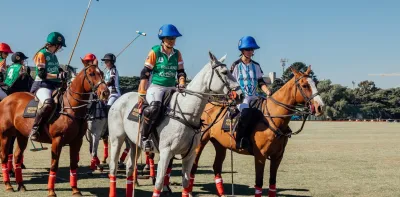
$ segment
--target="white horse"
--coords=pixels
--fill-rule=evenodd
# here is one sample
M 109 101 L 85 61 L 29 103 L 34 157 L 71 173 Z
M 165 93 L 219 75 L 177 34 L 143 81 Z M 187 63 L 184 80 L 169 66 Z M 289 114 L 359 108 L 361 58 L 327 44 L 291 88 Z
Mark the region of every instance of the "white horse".
M 210 60 L 188 85 L 184 93 L 175 92 L 172 97 L 169 107 L 171 111 L 169 116 L 164 116 L 156 130 L 159 137 L 159 142 L 155 152 L 159 153 L 160 157 L 157 170 L 157 176 L 153 196 L 159 196 L 162 188 L 167 166 L 172 158 L 178 154 L 182 155 L 182 183 L 183 189 L 182 196 L 188 196 L 191 189 L 189 187 L 190 171 L 195 158 L 195 147 L 200 143 L 200 136 L 197 129 L 201 127 L 200 118 L 205 107 L 211 95 L 222 95 L 226 96 L 236 89 L 240 96 L 241 92 L 239 85 L 235 79 L 231 74 L 225 64 L 221 63 L 225 58 L 225 56 L 219 60 L 209 51 Z M 136 147 L 138 132 L 138 123 L 127 119 L 132 109 L 137 102 L 138 95 L 135 91 L 125 94 L 118 99 L 110 109 L 108 117 L 109 135 L 111 144 L 110 173 L 110 196 L 116 196 L 116 166 L 119 153 L 122 144 L 125 138 L 128 137 L 131 148 L 130 156 L 128 160 L 126 169 L 127 177 L 127 191 L 126 196 L 132 196 L 133 169 Z M 139 140 L 138 149 L 138 157 L 140 153 L 141 144 Z M 153 141 L 157 141 L 152 134 Z

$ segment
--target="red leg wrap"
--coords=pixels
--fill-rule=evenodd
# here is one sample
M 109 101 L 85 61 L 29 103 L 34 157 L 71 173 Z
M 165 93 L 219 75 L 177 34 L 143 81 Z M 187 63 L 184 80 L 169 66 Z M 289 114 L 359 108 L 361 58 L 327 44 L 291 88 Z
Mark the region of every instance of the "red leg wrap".
M 125 149 L 121 156 L 119 161 L 122 163 L 123 162 L 124 162 L 127 155 L 129 151 L 129 147 L 128 149 Z
M 116 197 L 116 177 L 111 175 L 109 175 L 110 181 L 110 188 L 109 197 Z
M 126 197 L 132 197 L 133 195 L 133 176 L 129 176 L 128 178 L 127 176 L 126 185 Z
M 3 180 L 5 182 L 10 182 L 10 179 L 9 172 L 7 168 L 7 164 L 2 164 L 2 168 Z
M 149 152 L 146 152 L 146 164 L 149 165 Z
M 48 189 L 52 189 L 54 190 L 56 179 L 56 172 L 50 171 L 48 182 Z
M 15 170 L 15 174 L 16 182 L 19 184 L 23 182 L 22 173 L 21 164 L 15 164 L 14 168 Z
M 268 196 L 271 197 L 276 197 L 276 185 L 274 184 L 275 185 L 270 185 L 269 187 Z
M 70 186 L 73 187 L 77 187 L 77 171 L 76 169 L 74 170 L 70 170 Z
M 91 161 L 90 169 L 93 171 L 95 171 L 97 167 L 96 166 L 96 159 L 93 157 Z
M 221 175 L 216 175 L 214 179 L 215 181 L 217 192 L 218 195 L 220 196 L 224 195 L 223 179 L 222 179 Z
M 255 186 L 255 197 L 262 197 L 262 188 Z
M 157 188 L 154 188 L 152 197 L 159 197 L 161 192 L 162 191 L 155 189 Z
M 7 167 L 8 171 L 12 171 L 13 159 L 13 154 L 9 154 L 8 157 L 8 163 Z
M 150 169 L 150 177 L 155 177 L 155 172 L 154 159 L 149 158 L 151 159 L 149 159 Z
M 108 157 L 108 142 L 106 143 L 104 143 L 104 159 L 105 161 Z

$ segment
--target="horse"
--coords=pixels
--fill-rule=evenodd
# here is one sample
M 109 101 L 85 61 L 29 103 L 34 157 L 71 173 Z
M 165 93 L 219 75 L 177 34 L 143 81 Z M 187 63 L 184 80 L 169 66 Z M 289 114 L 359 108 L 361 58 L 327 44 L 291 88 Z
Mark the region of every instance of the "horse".
M 165 94 L 170 96 L 170 102 L 164 102 L 168 99 L 163 99 L 164 103 L 165 114 L 160 116 L 158 123 L 154 127 L 154 131 L 150 136 L 155 143 L 156 150 L 152 152 L 159 153 L 160 157 L 157 170 L 157 176 L 153 192 L 153 196 L 159 196 L 162 190 L 164 178 L 168 165 L 174 156 L 180 154 L 182 157 L 182 185 L 183 187 L 182 196 L 187 196 L 189 183 L 189 173 L 195 158 L 194 149 L 200 141 L 199 130 L 202 124 L 200 118 L 203 110 L 207 102 L 211 95 L 219 95 L 230 96 L 230 100 L 240 102 L 240 96 L 241 92 L 240 87 L 236 80 L 231 74 L 225 64 L 221 63 L 225 58 L 225 56 L 219 60 L 209 51 L 210 62 L 206 64 L 187 86 L 186 90 L 178 92 L 173 91 Z M 110 167 L 110 191 L 109 196 L 116 196 L 116 166 L 119 153 L 123 141 L 127 137 L 131 146 L 130 156 L 127 162 L 126 171 L 127 181 L 126 196 L 132 196 L 133 185 L 132 183 L 136 178 L 136 171 L 134 180 L 133 175 L 133 171 L 134 159 L 140 155 L 141 143 L 137 139 L 139 130 L 138 129 L 140 119 L 135 121 L 128 119 L 130 115 L 136 112 L 138 92 L 131 92 L 123 95 L 111 106 L 108 117 L 109 125 L 109 136 L 111 144 Z M 135 143 L 139 149 L 136 151 Z
M 286 145 L 290 136 L 299 133 L 302 129 L 308 115 L 312 115 L 319 116 L 323 114 L 323 109 L 324 104 L 318 92 L 314 81 L 310 78 L 311 66 L 303 73 L 299 72 L 291 67 L 294 77 L 270 97 L 258 99 L 259 106 L 252 108 L 252 121 L 248 125 L 249 130 L 250 148 L 236 150 L 236 144 L 235 140 L 236 132 L 234 132 L 231 125 L 235 123 L 235 119 L 231 118 L 235 112 L 227 106 L 215 104 L 214 103 L 207 105 L 202 117 L 208 125 L 203 131 L 200 144 L 196 148 L 196 157 L 190 174 L 194 178 L 198 167 L 201 154 L 208 141 L 212 142 L 216 152 L 213 168 L 217 192 L 218 196 L 224 196 L 223 180 L 221 175 L 222 167 L 226 154 L 226 150 L 229 149 L 239 154 L 250 155 L 254 156 L 256 177 L 255 192 L 255 197 L 261 197 L 262 193 L 264 170 L 266 159 L 270 159 L 269 197 L 276 197 L 276 181 L 277 171 L 283 157 Z M 293 133 L 288 126 L 291 116 L 296 114 L 300 114 L 304 115 L 303 125 L 298 131 Z M 219 121 L 225 118 L 229 121 L 227 129 L 222 129 L 224 121 Z M 304 111 L 299 111 L 294 107 L 297 105 L 304 105 Z M 191 187 L 193 187 L 194 179 L 191 183 Z M 257 106 L 252 103 L 251 106 Z M 193 196 L 191 192 L 190 196 Z
M 86 136 L 86 138 L 89 143 L 89 150 L 91 158 L 90 170 L 93 172 L 98 169 L 103 172 L 104 167 L 100 165 L 100 161 L 97 155 L 99 143 L 101 138 L 103 138 L 104 147 L 102 164 L 106 164 L 106 160 L 108 157 L 108 136 L 107 115 L 108 113 L 106 108 L 107 108 L 106 104 L 102 102 L 92 103 L 92 106 L 89 106 L 89 113 L 88 111 L 90 117 L 87 122 L 88 126 Z M 127 155 L 130 149 L 130 145 L 128 141 L 129 140 L 125 140 L 125 147 L 124 151 L 121 155 L 118 165 L 120 169 L 124 168 L 124 162 Z
M 87 128 L 85 117 L 87 109 L 85 107 L 88 102 L 89 94 L 96 94 L 100 100 L 107 99 L 110 93 L 105 84 L 102 73 L 97 65 L 88 65 L 82 60 L 84 67 L 82 70 L 68 86 L 64 85 L 52 93 L 56 98 L 57 107 L 53 112 L 48 123 L 41 126 L 40 136 L 37 142 L 47 143 L 51 143 L 51 164 L 48 182 L 48 196 L 56 196 L 54 187 L 59 164 L 59 160 L 62 147 L 68 144 L 70 149 L 70 182 L 73 196 L 82 196 L 77 186 L 77 176 L 76 172 L 78 167 L 79 152 L 83 141 L 83 137 Z M 7 164 L 7 159 L 6 154 L 8 150 L 4 147 L 9 147 L 10 140 L 12 136 L 17 136 L 17 146 L 14 153 L 15 161 L 15 171 L 16 181 L 18 185 L 18 191 L 26 191 L 22 177 L 22 172 L 20 166 L 22 157 L 27 145 L 29 135 L 33 122 L 33 118 L 25 118 L 23 114 L 31 113 L 35 114 L 38 105 L 34 106 L 28 106 L 34 101 L 36 101 L 35 95 L 27 92 L 18 92 L 6 97 L 0 104 L 0 128 L 1 152 L 2 168 L 4 169 Z M 10 182 L 9 174 L 7 170 L 3 170 L 3 179 L 7 192 L 13 192 L 14 190 Z M 36 107 L 33 111 L 31 107 Z

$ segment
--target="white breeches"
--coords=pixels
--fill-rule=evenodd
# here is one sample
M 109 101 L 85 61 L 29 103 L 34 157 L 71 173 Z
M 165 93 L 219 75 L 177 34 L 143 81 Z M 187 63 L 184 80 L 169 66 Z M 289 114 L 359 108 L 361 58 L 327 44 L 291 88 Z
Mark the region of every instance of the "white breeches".
M 249 107 L 250 102 L 258 98 L 257 96 L 245 96 L 245 98 L 244 98 L 242 103 L 237 105 L 238 110 L 239 110 L 241 113 L 242 109 L 246 108 L 250 108 Z
M 109 98 L 108 99 L 107 105 L 111 106 L 119 97 L 119 95 L 117 94 L 111 94 Z
M 163 96 L 166 91 L 171 89 L 175 89 L 175 87 L 166 87 L 153 84 L 151 84 L 147 90 L 146 99 L 146 100 L 150 105 L 152 101 L 162 101 Z
M 40 101 L 40 103 L 43 103 L 46 99 L 50 99 L 51 97 L 52 91 L 54 91 L 46 88 L 40 88 L 36 91 L 36 95 Z

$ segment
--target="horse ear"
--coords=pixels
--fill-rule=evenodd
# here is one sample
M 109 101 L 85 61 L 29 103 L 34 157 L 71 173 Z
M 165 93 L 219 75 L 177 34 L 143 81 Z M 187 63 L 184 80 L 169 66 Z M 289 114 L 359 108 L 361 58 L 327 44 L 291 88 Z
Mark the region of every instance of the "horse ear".
M 223 63 L 225 61 L 227 54 L 224 55 L 224 56 L 219 59 L 219 62 Z
M 84 66 L 85 68 L 87 66 L 86 62 L 81 58 L 80 58 L 82 63 Z
M 309 75 L 311 71 L 311 65 L 309 65 L 305 73 L 304 72 L 305 75 Z
M 294 75 L 297 76 L 300 74 L 296 69 L 291 66 L 290 67 L 290 68 Z
M 211 52 L 210 50 L 209 52 L 210 60 L 214 62 L 218 60 L 217 59 Z

